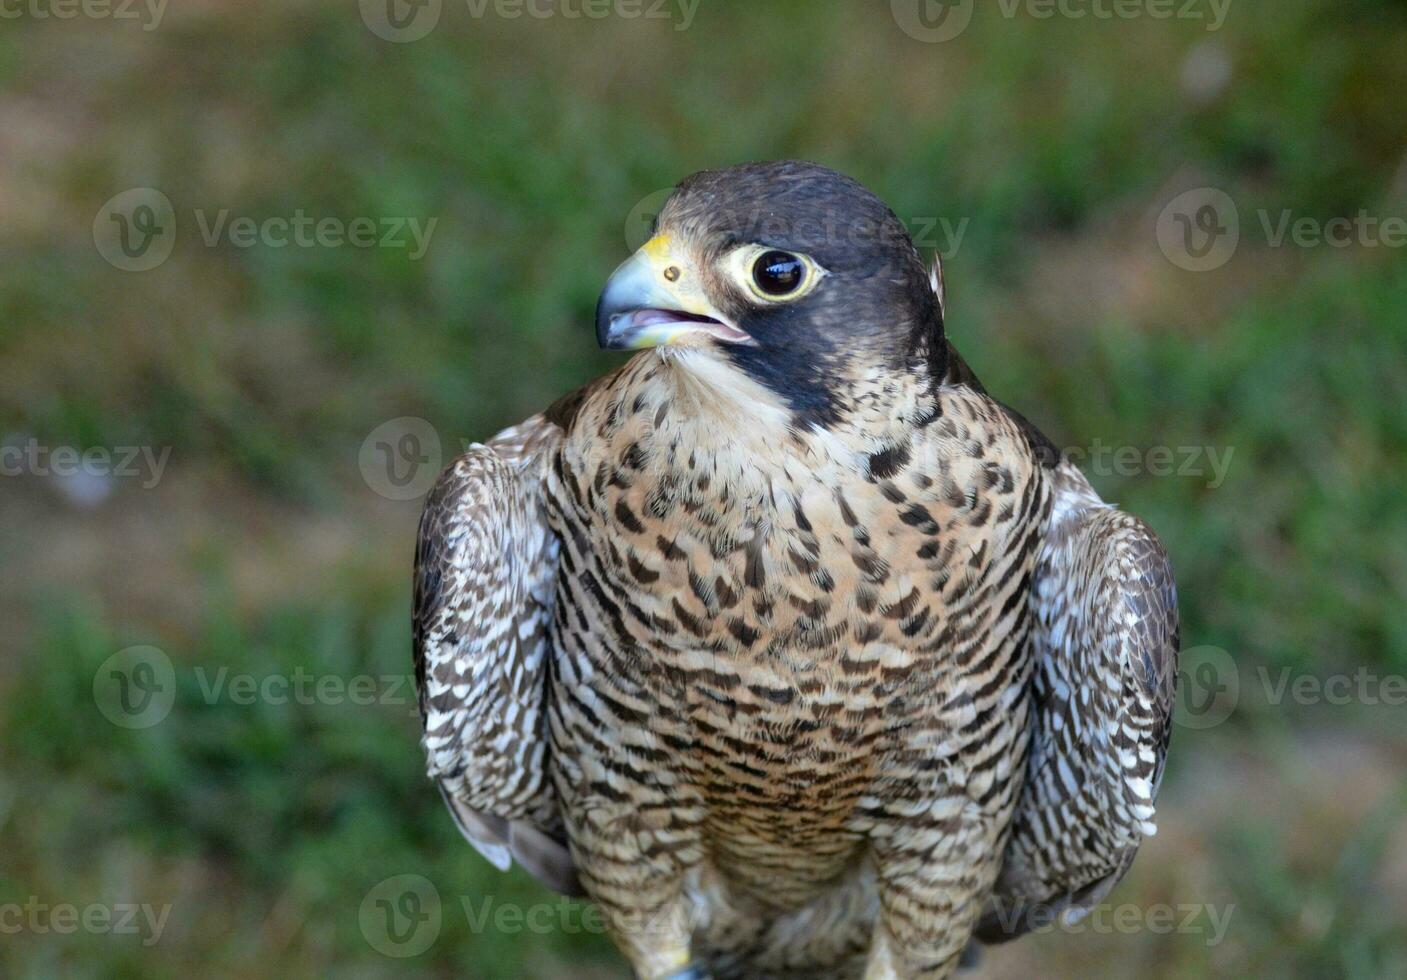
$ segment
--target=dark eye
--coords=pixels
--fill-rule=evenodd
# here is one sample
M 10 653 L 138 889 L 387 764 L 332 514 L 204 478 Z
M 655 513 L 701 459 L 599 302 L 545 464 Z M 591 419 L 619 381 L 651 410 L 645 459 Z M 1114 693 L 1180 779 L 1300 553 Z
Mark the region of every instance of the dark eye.
M 753 266 L 752 275 L 757 288 L 765 295 L 774 296 L 785 296 L 794 292 L 802 285 L 806 274 L 805 266 L 801 259 L 792 254 L 777 250 L 773 250 L 765 253 L 758 258 Z

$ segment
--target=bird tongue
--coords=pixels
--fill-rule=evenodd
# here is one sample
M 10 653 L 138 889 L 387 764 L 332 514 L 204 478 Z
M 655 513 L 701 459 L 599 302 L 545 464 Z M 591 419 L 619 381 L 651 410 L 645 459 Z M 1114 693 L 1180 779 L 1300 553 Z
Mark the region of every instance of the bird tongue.
M 682 323 L 697 324 L 708 334 L 728 343 L 741 344 L 754 343 L 753 339 L 744 331 L 710 317 L 676 310 L 654 309 L 641 309 L 632 314 L 635 325 L 641 328 L 653 326 L 678 324 Z
M 720 322 L 709 317 L 675 310 L 653 309 L 646 309 L 636 312 L 635 319 L 637 325 L 644 326 L 667 323 L 688 322 L 693 322 L 709 324 L 716 324 Z

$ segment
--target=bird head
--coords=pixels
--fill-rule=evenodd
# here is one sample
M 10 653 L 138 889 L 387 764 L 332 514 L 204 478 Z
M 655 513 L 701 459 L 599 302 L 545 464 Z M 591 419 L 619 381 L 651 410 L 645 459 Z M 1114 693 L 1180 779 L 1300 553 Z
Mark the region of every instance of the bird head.
M 941 302 L 905 227 L 880 199 L 854 180 L 819 165 L 793 161 L 750 164 L 692 175 L 679 185 L 660 210 L 652 238 L 614 272 L 600 297 L 595 318 L 599 343 L 606 349 L 662 348 L 686 366 L 696 358 L 743 373 L 766 388 L 800 418 L 825 425 L 844 412 L 856 380 L 884 378 L 909 369 L 939 377 L 943 352 Z

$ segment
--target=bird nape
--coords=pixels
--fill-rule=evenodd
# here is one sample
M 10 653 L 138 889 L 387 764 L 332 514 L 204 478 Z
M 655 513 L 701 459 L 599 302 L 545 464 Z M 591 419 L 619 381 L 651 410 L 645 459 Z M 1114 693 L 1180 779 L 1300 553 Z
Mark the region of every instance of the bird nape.
M 1144 523 L 1109 506 L 1029 422 L 989 396 L 945 337 L 940 289 L 892 211 L 855 181 L 814 164 L 782 161 L 698 174 L 681 183 L 661 211 L 652 239 L 608 279 L 596 313 L 598 342 L 611 349 L 643 349 L 618 369 L 452 462 L 427 500 L 415 558 L 414 645 L 429 771 L 468 840 L 502 869 L 514 859 L 555 890 L 590 896 L 639 978 L 946 978 L 979 943 L 998 942 L 1097 904 L 1128 868 L 1151 823 L 1168 741 L 1178 638 L 1175 588 L 1165 551 Z

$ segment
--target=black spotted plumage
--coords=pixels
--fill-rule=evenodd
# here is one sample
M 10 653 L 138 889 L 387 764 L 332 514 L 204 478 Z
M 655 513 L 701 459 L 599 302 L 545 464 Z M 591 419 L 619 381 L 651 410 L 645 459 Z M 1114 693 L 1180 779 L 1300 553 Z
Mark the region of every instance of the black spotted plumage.
M 1102 897 L 1126 869 L 1150 824 L 1167 745 L 1177 641 L 1175 589 L 1163 550 L 1144 524 L 1105 505 L 1032 424 L 989 397 L 943 335 L 942 298 L 892 214 L 860 185 L 811 164 L 752 165 L 686 180 L 662 211 L 655 239 L 611 281 L 597 315 L 602 342 L 661 344 L 453 463 L 427 502 L 417 553 L 415 645 L 430 768 L 466 836 L 500 867 L 514 857 L 553 887 L 590 895 L 637 974 L 651 980 L 697 971 L 721 977 L 943 977 L 954 971 L 973 937 L 996 942 L 1022 932 L 1036 907 L 1077 908 Z M 754 249 L 788 249 L 814 278 L 785 305 L 751 293 L 745 278 Z

